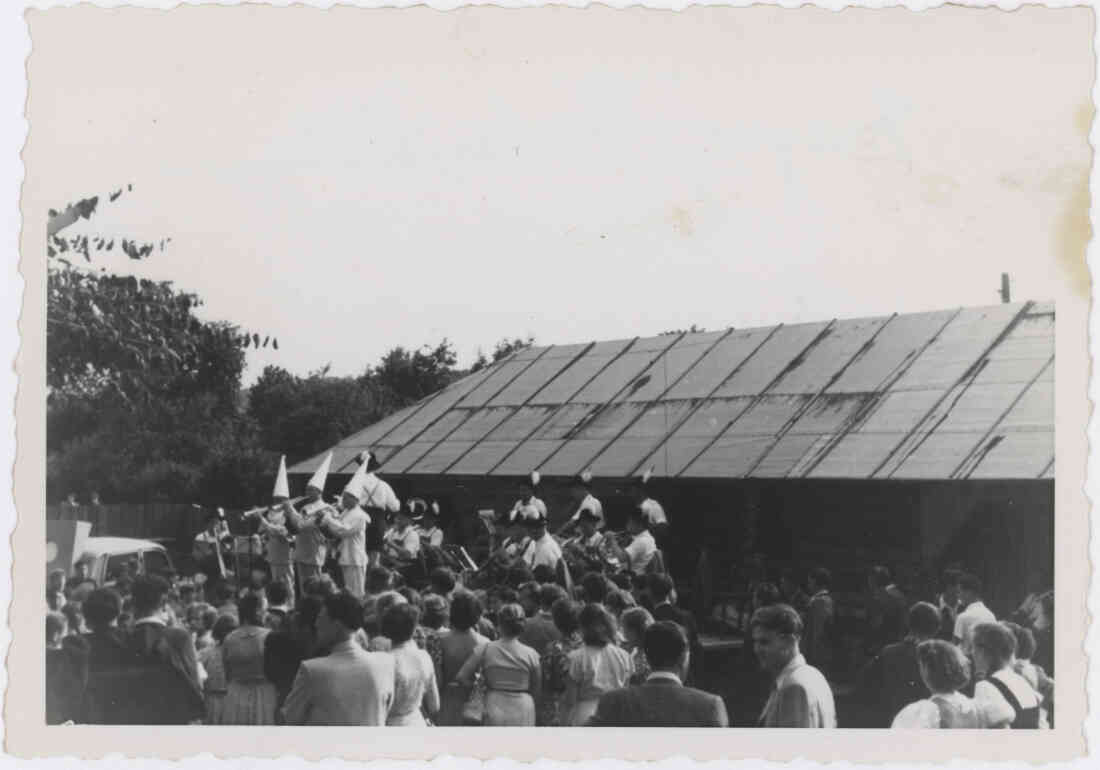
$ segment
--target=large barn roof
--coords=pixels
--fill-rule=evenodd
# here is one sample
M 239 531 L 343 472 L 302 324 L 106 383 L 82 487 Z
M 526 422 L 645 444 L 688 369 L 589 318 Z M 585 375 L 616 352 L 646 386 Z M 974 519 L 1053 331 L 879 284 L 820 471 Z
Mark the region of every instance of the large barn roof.
M 440 392 L 347 438 L 334 447 L 334 472 L 367 447 L 375 450 L 388 476 L 522 476 L 537 468 L 544 477 L 571 476 L 589 468 L 597 477 L 627 477 L 652 467 L 655 476 L 680 478 L 1021 479 L 1054 477 L 1054 303 L 1028 303 L 921 313 L 529 348 L 460 380 Z M 321 455 L 293 466 L 291 473 L 313 473 Z

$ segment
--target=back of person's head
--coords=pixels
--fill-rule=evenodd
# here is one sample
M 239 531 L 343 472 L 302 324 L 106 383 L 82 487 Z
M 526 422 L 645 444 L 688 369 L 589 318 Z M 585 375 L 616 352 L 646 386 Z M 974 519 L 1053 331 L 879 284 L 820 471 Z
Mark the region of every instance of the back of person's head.
M 79 632 L 84 618 L 80 602 L 70 601 L 63 606 L 61 610 L 67 621 L 68 627 L 71 633 L 75 633 Z
M 211 605 L 207 604 L 203 604 L 202 607 L 200 619 L 201 624 L 204 631 L 211 631 L 218 617 L 218 611 Z
M 892 581 L 891 571 L 886 567 L 882 565 L 877 565 L 871 568 L 869 575 L 871 584 L 876 587 L 881 588 L 886 588 Z
M 579 620 L 581 629 L 582 639 L 586 645 L 603 647 L 615 641 L 616 624 L 614 618 L 603 605 L 591 603 L 584 606 L 581 611 Z
M 445 567 L 436 567 L 431 572 L 429 576 L 429 583 L 432 593 L 440 594 L 445 596 L 450 594 L 454 589 L 456 584 L 454 573 L 449 569 Z
M 967 592 L 976 596 L 981 596 L 982 590 L 982 583 L 980 578 L 976 575 L 972 573 L 965 573 L 959 577 L 959 586 L 960 590 Z
M 643 645 L 647 661 L 654 670 L 675 670 L 681 665 L 688 648 L 688 642 L 685 632 L 679 624 L 669 621 L 653 622 L 645 631 Z
M 939 611 L 935 606 L 927 602 L 917 602 L 910 607 L 907 617 L 907 624 L 910 634 L 920 639 L 927 639 L 936 635 L 940 628 L 941 619 Z
M 316 627 L 316 622 L 321 609 L 324 605 L 323 600 L 317 596 L 303 596 L 296 603 L 293 620 L 298 629 L 314 631 Z
M 344 627 L 348 632 L 353 632 L 362 627 L 362 607 L 358 599 L 346 591 L 342 591 L 325 597 L 323 603 L 325 611 L 329 618 Z
M 1001 669 L 1010 662 L 1016 650 L 1016 639 L 1012 632 L 1001 623 L 997 622 L 980 623 L 974 627 L 972 634 L 972 645 L 975 651 L 981 651 L 989 661 L 990 665 L 987 673 L 993 673 Z
M 566 598 L 567 594 L 563 587 L 553 583 L 544 583 L 539 588 L 537 596 L 539 607 L 545 611 L 550 611 L 554 604 L 561 599 Z
M 601 573 L 593 572 L 589 572 L 584 575 L 581 582 L 586 600 L 592 603 L 603 603 L 606 599 L 608 588 L 606 577 Z
M 555 602 L 551 609 L 551 613 L 555 626 L 564 638 L 576 632 L 580 626 L 579 618 L 582 605 L 578 602 L 569 598 L 562 598 Z
M 66 617 L 61 612 L 51 611 L 46 614 L 46 643 L 50 644 L 56 642 L 58 638 L 64 635 L 67 623 Z
M 633 596 L 628 592 L 616 588 L 609 591 L 605 600 L 605 605 L 614 615 L 618 616 L 628 609 L 634 607 L 636 603 Z
M 135 617 L 140 618 L 154 614 L 161 609 L 169 591 L 169 584 L 165 579 L 159 576 L 143 575 L 135 579 L 133 584 L 132 593 Z
M 518 592 L 514 589 L 510 587 L 500 587 L 495 594 L 498 601 L 501 605 L 518 603 L 519 597 Z
M 415 607 L 419 610 L 422 605 L 422 598 L 420 593 L 415 589 L 409 586 L 404 586 L 397 590 L 399 594 L 405 598 L 407 603 Z
M 610 581 L 620 589 L 628 592 L 634 589 L 634 574 L 630 572 L 618 572 L 610 576 Z
M 510 602 L 501 606 L 496 613 L 496 627 L 502 637 L 516 637 L 523 633 L 527 621 L 527 615 L 522 607 L 514 602 Z
M 750 623 L 751 629 L 759 628 L 765 631 L 785 636 L 801 637 L 803 630 L 803 623 L 797 611 L 785 604 L 775 604 L 757 609 L 753 614 Z
M 392 584 L 392 573 L 387 568 L 380 566 L 374 566 L 368 571 L 367 578 L 367 589 L 370 593 L 377 594 L 388 590 Z
M 917 658 L 922 677 L 932 692 L 945 693 L 957 691 L 968 683 L 970 676 L 969 663 L 962 651 L 955 645 L 942 640 L 932 639 L 921 642 L 916 649 Z
M 408 603 L 391 606 L 381 617 L 381 629 L 382 635 L 389 639 L 394 646 L 404 643 L 411 639 L 419 621 L 420 613 L 416 606 Z
M 289 600 L 289 590 L 285 583 L 278 581 L 274 581 L 267 584 L 265 588 L 265 593 L 269 604 L 276 606 L 284 605 Z
M 377 597 L 375 603 L 375 613 L 379 619 L 385 615 L 386 611 L 393 606 L 400 604 L 406 604 L 407 600 L 403 595 L 396 591 L 386 591 Z
M 92 631 L 105 629 L 118 619 L 122 606 L 122 600 L 118 593 L 108 588 L 97 588 L 90 592 L 85 599 L 83 605 L 83 610 L 86 623 Z
M 241 625 L 253 625 L 258 626 L 263 625 L 263 607 L 264 601 L 260 595 L 253 593 L 248 593 L 239 600 L 238 605 L 238 614 Z
M 540 584 L 554 583 L 556 579 L 555 569 L 547 564 L 538 564 L 532 571 L 533 579 Z
M 215 595 L 219 604 L 225 604 L 234 600 L 235 594 L 235 589 L 233 585 L 227 582 L 225 583 L 221 583 L 216 590 Z
M 234 630 L 239 626 L 237 618 L 229 614 L 223 614 L 216 617 L 210 634 L 216 643 L 220 643 Z
M 832 580 L 831 571 L 824 567 L 817 567 L 810 571 L 809 576 L 809 580 L 815 585 L 818 590 L 826 590 L 831 588 Z
M 449 602 L 445 597 L 437 594 L 429 594 L 423 597 L 421 624 L 428 629 L 437 630 L 442 628 L 447 624 L 449 608 Z
M 525 583 L 533 581 L 534 577 L 529 567 L 525 564 L 516 564 L 509 569 L 506 578 L 507 585 L 516 590 L 517 588 Z
M 667 601 L 673 589 L 673 581 L 668 575 L 661 573 L 655 573 L 651 575 L 647 581 L 648 592 L 654 603 L 657 604 Z
M 756 607 L 763 607 L 782 603 L 783 597 L 779 588 L 773 583 L 769 581 L 760 583 L 755 587 L 753 594 L 753 602 Z
M 652 616 L 646 608 L 634 606 L 627 609 L 623 612 L 620 618 L 620 624 L 625 633 L 630 633 L 635 640 L 644 640 L 645 633 L 648 628 L 654 621 Z
M 450 614 L 450 623 L 452 628 L 459 631 L 467 631 L 476 626 L 483 612 L 482 604 L 475 594 L 465 591 L 455 593 L 451 601 Z
M 1037 643 L 1033 632 L 1029 629 L 1012 622 L 1004 622 L 1003 625 L 1010 630 L 1016 641 L 1016 647 L 1015 654 L 1018 659 L 1025 661 L 1030 661 L 1036 650 Z
M 340 590 L 331 576 L 327 574 L 322 574 L 318 580 L 318 594 L 322 597 L 338 594 Z
M 507 637 L 514 637 L 522 633 L 526 620 L 526 615 L 521 605 L 514 603 L 507 603 L 500 607 L 497 613 L 497 622 L 496 624 L 501 635 Z

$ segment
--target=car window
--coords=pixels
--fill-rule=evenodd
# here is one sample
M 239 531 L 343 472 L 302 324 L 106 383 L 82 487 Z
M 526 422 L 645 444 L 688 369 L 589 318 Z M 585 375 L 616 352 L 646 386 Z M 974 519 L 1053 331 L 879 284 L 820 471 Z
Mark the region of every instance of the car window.
M 108 557 L 106 571 L 106 582 L 116 581 L 122 573 L 127 571 L 132 576 L 136 574 L 137 552 L 130 552 L 128 553 L 115 554 Z
M 169 563 L 166 554 L 161 551 L 150 550 L 143 553 L 144 561 L 144 567 L 146 574 L 161 574 L 169 568 Z

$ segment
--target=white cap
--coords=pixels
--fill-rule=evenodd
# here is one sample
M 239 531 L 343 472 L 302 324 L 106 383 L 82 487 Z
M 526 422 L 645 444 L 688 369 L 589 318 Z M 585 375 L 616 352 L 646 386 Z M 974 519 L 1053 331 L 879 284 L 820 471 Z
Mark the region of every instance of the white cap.
M 326 456 L 306 486 L 311 487 L 323 492 L 334 453 L 330 451 Z
M 285 454 L 280 459 L 279 467 L 273 493 L 273 498 L 289 498 L 289 490 L 285 460 Z

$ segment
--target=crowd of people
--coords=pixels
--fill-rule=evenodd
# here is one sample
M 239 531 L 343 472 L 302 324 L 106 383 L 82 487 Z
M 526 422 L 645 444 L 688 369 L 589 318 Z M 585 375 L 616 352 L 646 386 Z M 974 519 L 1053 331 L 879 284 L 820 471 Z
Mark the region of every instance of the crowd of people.
M 534 475 L 527 493 L 501 521 L 510 530 L 481 571 L 461 570 L 415 557 L 443 545 L 429 505 L 403 506 L 375 474 L 367 453 L 336 509 L 321 500 L 324 478 L 311 480 L 305 503 L 289 500 L 282 468 L 272 506 L 259 514 L 269 543 L 267 572 L 232 578 L 225 568 L 216 518 L 195 543 L 207 546 L 208 579 L 187 581 L 171 575 L 123 575 L 110 587 L 92 587 L 63 573 L 52 575 L 47 590 L 46 718 L 48 723 L 129 724 L 457 726 L 731 726 L 729 698 L 759 697 L 757 718 L 740 727 L 1044 728 L 1053 724 L 1053 593 L 1035 591 L 1009 620 L 998 620 L 982 601 L 981 581 L 971 573 L 949 570 L 934 602 L 908 600 L 884 566 L 872 569 L 864 639 L 870 662 L 861 669 L 855 696 L 871 717 L 842 724 L 834 695 L 839 636 L 829 569 L 813 568 L 805 577 L 786 569 L 777 584 L 762 579 L 752 586 L 744 624 L 745 648 L 761 678 L 746 678 L 742 692 L 707 692 L 712 679 L 701 675 L 702 643 L 696 617 L 677 603 L 676 585 L 662 565 L 654 529 L 664 538 L 668 525 L 660 506 L 641 494 L 626 544 L 608 543 L 598 502 L 580 495 L 571 538 L 551 537 Z M 327 569 L 323 549 L 338 538 L 339 569 Z

